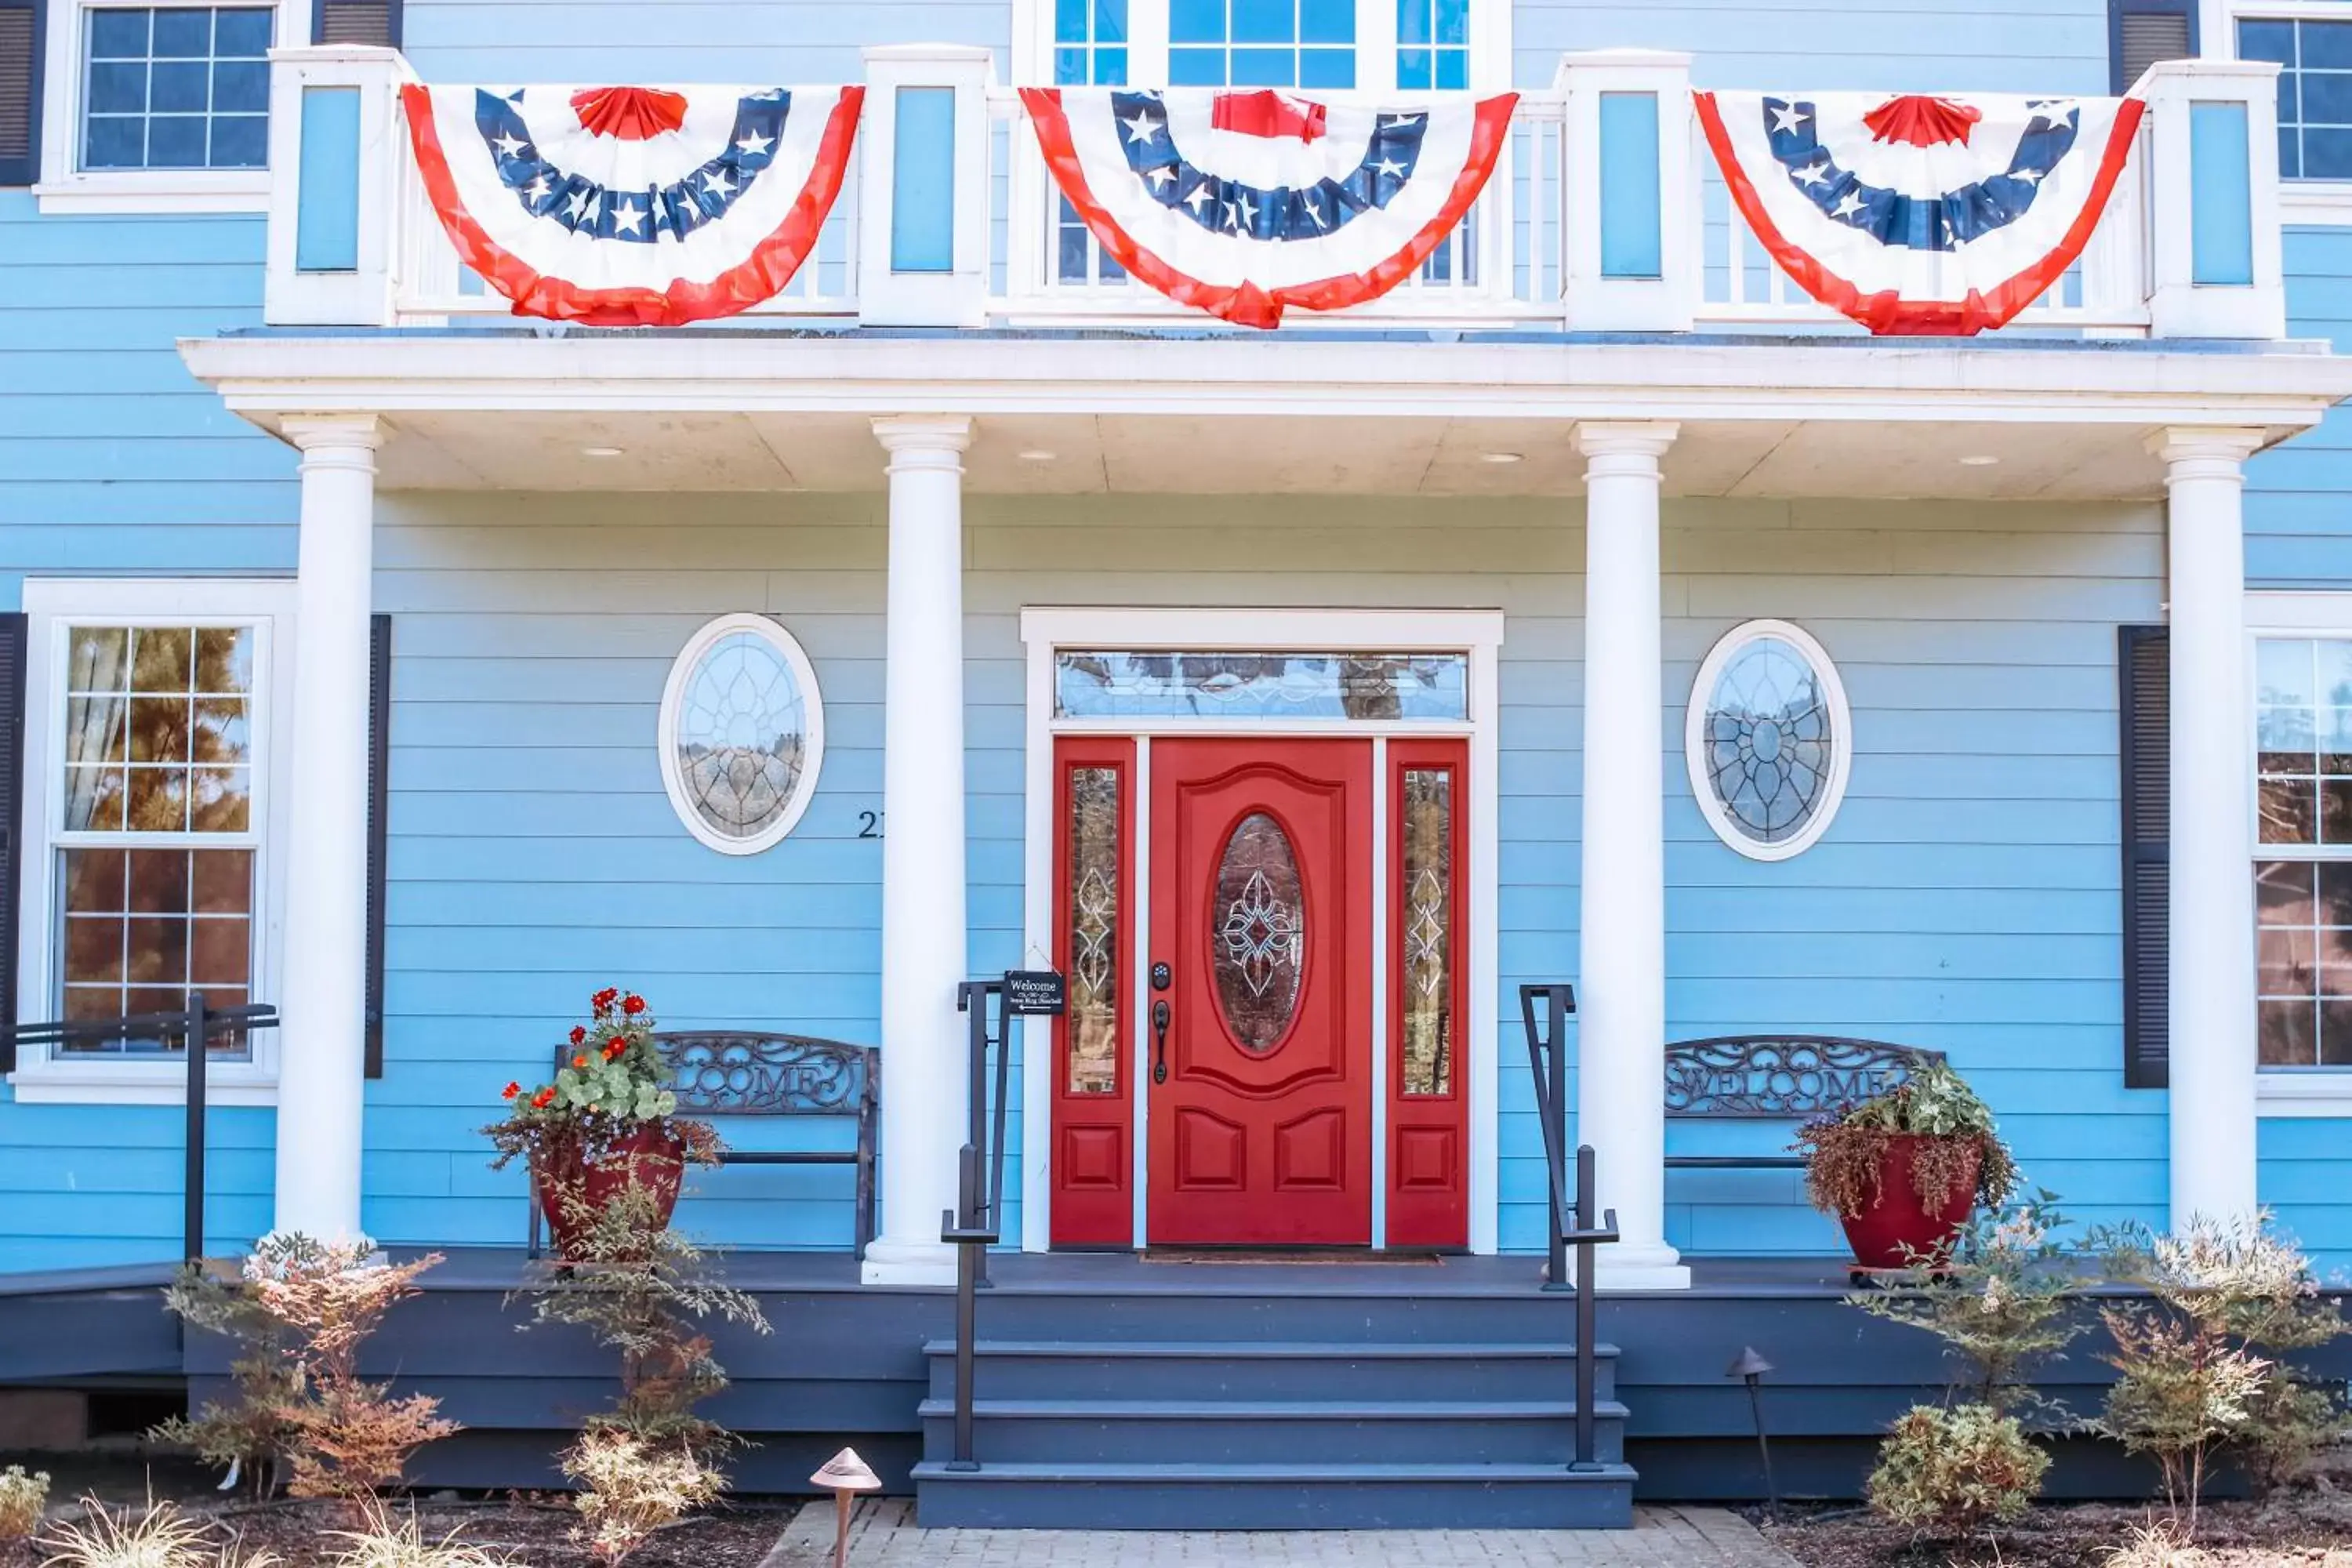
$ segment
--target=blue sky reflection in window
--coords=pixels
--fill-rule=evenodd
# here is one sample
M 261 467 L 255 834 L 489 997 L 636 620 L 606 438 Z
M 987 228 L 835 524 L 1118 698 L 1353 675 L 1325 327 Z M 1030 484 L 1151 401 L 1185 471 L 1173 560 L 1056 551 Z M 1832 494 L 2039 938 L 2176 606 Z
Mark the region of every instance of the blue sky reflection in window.
M 1290 87 L 1308 89 L 1350 89 L 1355 85 L 1355 13 L 1353 0 L 1170 0 L 1169 79 L 1174 86 Z
M 87 14 L 82 166 L 87 170 L 263 168 L 268 160 L 268 52 L 274 13 L 265 6 L 224 7 L 92 8 Z
M 2285 179 L 2352 179 L 2352 21 L 2279 19 L 2245 19 L 2239 23 L 2239 53 L 2242 58 L 2278 61 L 2282 68 L 2278 79 L 2279 173 Z

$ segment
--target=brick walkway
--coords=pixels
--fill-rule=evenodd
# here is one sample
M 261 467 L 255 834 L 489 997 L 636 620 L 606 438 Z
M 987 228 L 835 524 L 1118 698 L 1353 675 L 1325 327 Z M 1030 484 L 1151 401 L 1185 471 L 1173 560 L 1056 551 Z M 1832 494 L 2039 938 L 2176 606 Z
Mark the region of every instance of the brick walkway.
M 1329 1564 L 1353 1568 L 1430 1568 L 1433 1565 L 1471 1564 L 1492 1568 L 1794 1568 L 1793 1561 L 1732 1512 L 1719 1510 L 1642 1508 L 1632 1531 L 1407 1531 L 1243 1532 L 1145 1532 L 917 1529 L 911 1500 L 893 1499 L 862 1502 L 853 1521 L 848 1563 L 855 1568 L 905 1568 L 940 1563 L 975 1568 L 1198 1568 L 1202 1565 Z M 812 1504 L 797 1515 L 761 1568 L 813 1568 L 830 1563 L 835 1534 L 835 1507 L 830 1501 Z

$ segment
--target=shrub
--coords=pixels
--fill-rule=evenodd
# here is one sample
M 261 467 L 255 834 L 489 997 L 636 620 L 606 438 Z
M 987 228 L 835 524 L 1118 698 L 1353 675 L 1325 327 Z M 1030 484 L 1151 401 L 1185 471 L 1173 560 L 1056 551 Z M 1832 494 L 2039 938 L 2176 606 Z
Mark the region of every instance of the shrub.
M 297 1234 L 263 1238 L 234 1283 L 184 1273 L 168 1300 L 188 1321 L 236 1337 L 248 1347 L 238 1373 L 239 1403 L 226 1408 L 209 1406 L 194 1421 L 165 1425 L 158 1434 L 191 1443 L 216 1463 L 283 1457 L 293 1473 L 288 1489 L 295 1496 L 365 1501 L 398 1480 L 415 1448 L 461 1429 L 436 1415 L 438 1401 L 425 1395 L 393 1399 L 387 1385 L 363 1381 L 356 1368 L 361 1349 L 393 1305 L 417 1293 L 415 1279 L 442 1260 L 438 1253 L 397 1265 L 375 1261 L 373 1242 L 323 1243 Z
M 2298 1384 L 2274 1352 L 2320 1345 L 2347 1331 L 2336 1304 L 2320 1298 L 2309 1264 L 2293 1243 L 2268 1231 L 2266 1213 L 2226 1223 L 2198 1216 L 2175 1234 L 2161 1237 L 2138 1225 L 2099 1233 L 2110 1279 L 2146 1289 L 2146 1300 L 2113 1303 L 2101 1311 L 2116 1347 L 2109 1360 L 2119 1373 L 2097 1428 L 2158 1462 L 2176 1521 L 2186 1505 L 2185 1532 L 2194 1538 L 2201 1498 L 2216 1449 L 2227 1444 L 2239 1453 L 2257 1484 L 2274 1484 L 2289 1476 L 2343 1427 L 2334 1399 Z
M 32 1535 L 40 1526 L 51 1478 L 47 1472 L 27 1473 L 21 1465 L 11 1465 L 0 1477 L 0 1541 L 22 1540 Z
M 659 1222 L 654 1194 L 633 1184 L 594 1213 L 582 1213 L 582 1261 L 551 1268 L 536 1287 L 535 1321 L 584 1325 L 620 1357 L 622 1394 L 613 1410 L 591 1418 L 561 1462 L 581 1487 L 582 1538 L 604 1563 L 618 1563 L 653 1531 L 714 1500 L 726 1484 L 715 1460 L 740 1440 L 694 1410 L 698 1404 L 722 1390 L 728 1381 L 698 1322 L 713 1317 L 765 1333 L 770 1328 L 752 1297 L 706 1278 L 706 1257 L 691 1241 Z
M 2011 1522 L 2023 1516 L 2038 1491 L 2050 1459 L 2030 1441 L 2017 1419 L 1979 1405 L 1948 1407 L 1915 1406 L 1897 1421 L 1882 1447 L 1879 1463 L 1868 1479 L 1869 1505 L 1884 1519 L 1924 1535 L 1960 1540 L 1975 1536 L 1987 1523 Z
M 280 1560 L 268 1552 L 246 1552 L 235 1544 L 218 1544 L 209 1525 L 183 1514 L 169 1501 L 152 1501 L 139 1513 L 110 1509 L 94 1497 L 83 1499 L 83 1521 L 59 1522 L 37 1542 L 49 1552 L 42 1568 L 280 1568 Z
M 1822 1212 L 1853 1218 L 1869 1211 L 1878 1201 L 1881 1165 L 1887 1144 L 1898 1134 L 1924 1134 L 1937 1141 L 1922 1146 L 1912 1165 L 1913 1183 L 1921 1201 L 1932 1210 L 1948 1202 L 1964 1178 L 1970 1150 L 1975 1151 L 1977 1199 L 1987 1207 L 2006 1204 L 2018 1180 L 2015 1165 L 1986 1104 L 1948 1064 L 1931 1061 L 1889 1090 L 1804 1124 L 1791 1148 L 1806 1155 L 1808 1199 Z
M 2076 1280 L 2066 1267 L 2067 1250 L 2053 1238 L 2068 1223 L 2055 1209 L 2055 1195 L 2044 1190 L 2006 1215 L 1988 1210 L 1971 1217 L 1940 1266 L 1917 1265 L 1880 1289 L 1849 1295 L 1848 1301 L 1873 1315 L 1936 1333 L 1967 1369 L 1958 1383 L 1969 1397 L 2001 1415 L 2027 1411 L 2057 1425 L 2065 1419 L 2064 1409 L 2031 1388 L 2031 1372 L 2044 1361 L 2062 1358 L 2064 1347 L 2089 1327 L 2072 1309 Z
M 726 1480 L 697 1450 L 697 1445 L 682 1437 L 664 1443 L 607 1424 L 590 1427 L 562 1458 L 564 1472 L 582 1485 L 577 1505 L 583 1522 L 577 1535 L 601 1562 L 617 1565 L 657 1530 L 717 1500 Z

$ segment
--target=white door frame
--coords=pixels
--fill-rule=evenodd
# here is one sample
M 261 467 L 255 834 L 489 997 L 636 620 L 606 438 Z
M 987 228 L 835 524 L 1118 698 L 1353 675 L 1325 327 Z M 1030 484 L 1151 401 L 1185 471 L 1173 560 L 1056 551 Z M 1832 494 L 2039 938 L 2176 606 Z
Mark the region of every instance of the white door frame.
M 1053 879 L 1055 738 L 1066 734 L 1116 734 L 1138 741 L 1129 826 L 1138 903 L 1148 908 L 1150 738 L 1173 735 L 1371 737 L 1375 745 L 1373 872 L 1381 875 L 1386 851 L 1383 754 L 1388 736 L 1464 736 L 1469 750 L 1467 903 L 1470 921 L 1467 1004 L 1469 1165 L 1467 1243 L 1474 1254 L 1496 1250 L 1498 1215 L 1498 654 L 1506 628 L 1501 610 L 1278 609 L 1027 607 L 1020 616 L 1025 666 L 1024 963 L 1045 963 L 1057 948 Z M 1054 715 L 1055 655 L 1062 648 L 1118 651 L 1462 653 L 1468 656 L 1468 722 L 1182 719 L 1061 720 Z M 1022 1247 L 1045 1252 L 1051 1243 L 1052 1021 L 1024 1019 Z M 1386 897 L 1376 889 L 1373 947 L 1373 1242 L 1385 1239 L 1385 1047 Z M 1145 1060 L 1149 921 L 1137 918 L 1128 984 L 1137 989 L 1129 1062 Z M 1144 1246 L 1148 1099 L 1143 1073 L 1129 1072 L 1136 1097 L 1134 1135 L 1135 1246 Z

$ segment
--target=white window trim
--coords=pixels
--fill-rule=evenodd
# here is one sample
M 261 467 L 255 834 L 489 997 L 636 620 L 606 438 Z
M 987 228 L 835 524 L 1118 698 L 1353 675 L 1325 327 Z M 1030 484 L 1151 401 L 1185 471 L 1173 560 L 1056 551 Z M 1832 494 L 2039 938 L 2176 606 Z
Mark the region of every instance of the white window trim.
M 1850 706 L 1838 666 L 1823 645 L 1804 628 L 1782 620 L 1764 618 L 1744 622 L 1725 632 L 1710 648 L 1695 678 L 1685 707 L 1685 755 L 1691 792 L 1711 830 L 1727 847 L 1753 861 L 1776 862 L 1792 858 L 1815 844 L 1832 825 L 1847 788 L 1854 749 Z M 1796 646 L 1823 683 L 1832 723 L 1832 755 L 1825 793 L 1811 817 L 1795 837 L 1771 844 L 1749 837 L 1717 795 L 1702 753 L 1707 702 L 1727 663 L 1749 644 L 1768 637 Z
M 709 621 L 690 638 L 675 659 L 663 694 L 657 724 L 658 762 L 665 788 L 679 820 L 698 842 L 718 852 L 736 856 L 753 856 L 774 847 L 792 832 L 810 805 L 819 782 L 824 750 L 824 705 L 814 666 L 796 637 L 779 620 L 760 612 L 728 614 Z M 803 763 L 793 794 L 778 819 L 754 837 L 736 839 L 719 833 L 704 819 L 689 795 L 677 762 L 677 720 L 689 678 L 703 656 L 721 639 L 740 632 L 760 637 L 783 658 L 802 694 L 803 715 Z
M 1500 1211 L 1499 1153 L 1499 654 L 1507 626 L 1502 610 L 1024 607 L 1019 620 L 1025 658 L 1024 962 L 1045 965 L 1054 951 L 1058 916 L 1053 872 L 1055 836 L 1055 738 L 1064 734 L 1126 734 L 1139 739 L 1129 821 L 1138 889 L 1149 888 L 1150 738 L 1182 734 L 1372 737 L 1376 747 L 1393 735 L 1466 735 L 1469 771 L 1465 918 L 1470 921 L 1466 987 L 1469 1251 L 1487 1255 L 1497 1250 Z M 1388 722 L 1244 717 L 1201 721 L 1160 719 L 1065 720 L 1055 716 L 1055 654 L 1060 649 L 1328 652 L 1467 653 L 1469 719 Z M 1047 1020 L 1024 1024 L 1023 1113 L 1027 1129 L 1020 1173 L 1024 1251 L 1050 1251 L 1052 1139 L 1034 1130 L 1051 1129 L 1055 1059 Z M 1374 1008 L 1374 1247 L 1385 1245 L 1385 1151 L 1378 1122 L 1385 1114 L 1385 1005 Z M 1144 1074 L 1134 1073 L 1134 1244 L 1144 1246 L 1150 1103 Z M 1374 899 L 1373 994 L 1386 996 L 1385 897 Z M 1136 921 L 1129 985 L 1140 985 L 1150 968 L 1149 918 Z M 1139 1064 L 1148 1052 L 1148 1006 L 1137 1005 L 1125 1060 Z M 1386 876 L 1384 805 L 1376 809 L 1374 877 Z
M 174 0 L 51 0 L 47 15 L 42 96 L 41 168 L 33 193 L 42 214 L 115 215 L 267 213 L 271 174 L 268 168 L 231 170 L 80 170 L 83 46 L 88 12 L 98 9 L 169 5 Z M 252 7 L 274 12 L 273 47 L 310 42 L 313 0 L 266 0 Z M 206 4 L 241 4 L 245 0 L 203 0 Z
M 2248 874 L 2264 851 L 2258 836 L 2257 751 L 2254 647 L 2263 637 L 2332 637 L 2352 639 L 2352 592 L 2249 592 L 2244 598 L 2246 662 L 2242 742 L 2248 784 L 2248 819 L 2245 826 Z M 2265 1117 L 2352 1117 L 2352 1068 L 2258 1068 L 2256 1074 L 2258 1115 Z M 2255 1031 L 2255 1020 L 2248 1019 L 2249 1033 Z
M 2199 51 L 2203 58 L 2237 59 L 2237 23 L 2242 20 L 2352 20 L 2352 15 L 2339 0 L 2199 0 Z M 2352 226 L 2352 181 L 2287 179 L 2278 180 L 2278 205 L 2281 223 L 2287 226 Z
M 1318 99 L 1399 92 L 1394 77 L 1398 49 L 1396 0 L 1355 0 L 1357 83 L 1350 90 L 1299 89 Z M 1512 6 L 1507 0 L 1470 0 L 1469 90 L 1482 95 L 1508 90 L 1512 83 Z M 1011 69 L 1014 85 L 1052 85 L 1053 79 L 1055 7 L 1053 0 L 1014 0 Z M 1167 83 L 1170 0 L 1129 0 L 1128 81 L 1131 86 L 1158 87 Z M 1432 89 L 1404 89 L 1418 97 Z
M 289 742 L 295 649 L 295 584 L 289 580 L 34 579 L 23 585 L 27 630 L 26 754 L 19 927 L 19 1023 L 48 1019 L 58 987 L 54 947 L 56 856 L 50 846 L 62 807 L 54 759 L 61 753 L 65 707 L 60 670 L 65 628 L 72 622 L 141 626 L 250 620 L 259 626 L 253 720 L 257 808 L 262 815 L 254 924 L 256 938 L 251 999 L 271 1000 L 283 972 L 285 885 L 292 747 Z M 54 1060 L 44 1047 L 27 1046 L 10 1081 L 20 1103 L 180 1104 L 187 1071 L 182 1062 L 164 1060 Z M 275 1105 L 279 1047 L 277 1029 L 255 1030 L 250 1061 L 208 1064 L 208 1095 L 216 1104 Z

